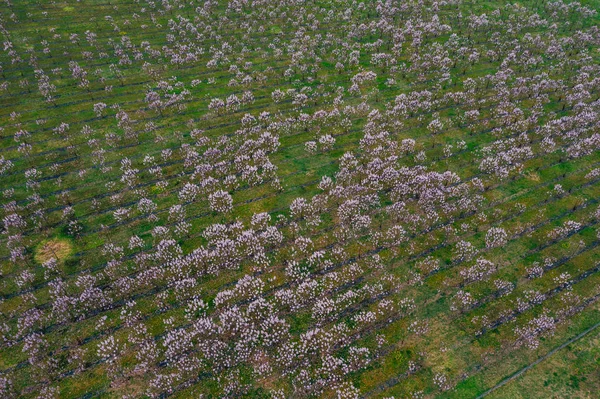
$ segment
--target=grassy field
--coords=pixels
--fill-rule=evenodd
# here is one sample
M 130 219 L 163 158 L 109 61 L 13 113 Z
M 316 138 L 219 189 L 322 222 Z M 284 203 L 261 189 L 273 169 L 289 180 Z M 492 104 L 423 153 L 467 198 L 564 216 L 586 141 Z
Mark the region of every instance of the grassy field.
M 600 388 L 598 340 L 600 285 L 600 2 L 412 1 L 310 1 L 88 0 L 48 1 L 4 0 L 0 12 L 0 397 L 15 398 L 496 398 L 593 398 Z

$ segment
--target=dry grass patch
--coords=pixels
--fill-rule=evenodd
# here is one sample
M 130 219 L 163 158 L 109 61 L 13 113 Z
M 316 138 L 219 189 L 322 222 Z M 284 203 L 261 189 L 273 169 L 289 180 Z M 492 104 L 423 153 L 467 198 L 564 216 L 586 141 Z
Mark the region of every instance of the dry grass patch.
M 540 182 L 541 180 L 540 175 L 534 172 L 530 172 L 525 176 L 530 180 L 536 182 Z
M 71 253 L 72 251 L 72 247 L 71 243 L 68 239 L 60 238 L 53 239 L 47 240 L 38 245 L 35 252 L 35 262 L 42 264 L 54 258 L 60 263 L 64 262 Z

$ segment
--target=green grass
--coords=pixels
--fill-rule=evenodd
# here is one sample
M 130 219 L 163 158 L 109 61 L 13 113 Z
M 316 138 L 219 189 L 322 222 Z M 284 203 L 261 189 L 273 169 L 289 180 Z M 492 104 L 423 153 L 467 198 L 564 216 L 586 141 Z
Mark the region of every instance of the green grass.
M 543 47 L 556 37 L 567 38 L 596 26 L 600 16 L 581 17 L 574 11 L 553 15 L 550 3 L 524 2 L 519 12 L 505 1 L 465 2 L 458 4 L 411 4 L 384 19 L 373 1 L 358 7 L 323 1 L 295 4 L 243 5 L 238 11 L 223 2 L 210 6 L 192 2 L 159 3 L 123 1 L 44 2 L 16 0 L 2 12 L 2 42 L 10 41 L 23 61 L 14 63 L 6 51 L 0 53 L 2 79 L 9 87 L 0 94 L 0 114 L 5 123 L 0 133 L 1 154 L 15 163 L 13 169 L 0 177 L 0 220 L 11 212 L 13 199 L 29 224 L 21 231 L 11 229 L 9 235 L 22 235 L 24 257 L 11 262 L 9 237 L 1 236 L 0 326 L 14 345 L 0 342 L 0 371 L 10 376 L 16 397 L 34 397 L 43 385 L 60 387 L 60 398 L 143 396 L 155 374 L 173 371 L 160 353 L 146 373 L 134 370 L 140 343 L 120 315 L 132 298 L 151 339 L 162 349 L 165 334 L 174 327 L 190 328 L 185 309 L 194 294 L 210 304 L 206 316 L 218 322 L 219 309 L 214 299 L 246 275 L 254 275 L 267 285 L 262 298 L 276 304 L 274 312 L 288 322 L 291 342 L 317 327 L 328 333 L 345 326 L 352 339 L 328 353 L 347 362 L 350 346 L 369 348 L 372 363 L 342 378 L 377 397 L 410 397 L 421 390 L 426 397 L 474 397 L 599 320 L 595 302 L 560 324 L 554 336 L 545 338 L 537 351 L 513 348 L 515 329 L 545 311 L 557 317 L 563 308 L 564 290 L 477 337 L 474 317 L 500 318 L 531 290 L 552 293 L 562 272 L 575 277 L 594 267 L 599 257 L 596 212 L 600 190 L 598 183 L 584 177 L 599 164 L 598 151 L 574 159 L 564 154 L 570 143 L 565 131 L 537 129 L 550 121 L 580 112 L 564 101 L 578 83 L 592 79 L 600 55 L 594 45 L 565 45 L 569 64 L 545 53 Z M 227 216 L 208 210 L 209 189 L 185 205 L 189 232 L 174 238 L 184 253 L 215 246 L 201 235 L 212 224 L 238 221 L 249 231 L 252 215 L 267 211 L 283 237 L 282 243 L 267 246 L 268 267 L 258 266 L 252 257 L 217 275 L 202 274 L 203 264 L 180 270 L 170 267 L 158 278 L 128 289 L 114 283 L 137 278 L 152 266 L 163 267 L 162 261 L 136 259 L 140 253 L 153 254 L 160 239 L 152 234 L 157 226 L 175 227 L 168 209 L 181 201 L 178 194 L 185 183 L 201 184 L 195 165 L 221 165 L 216 185 L 235 174 L 239 185 L 229 189 L 235 207 Z M 395 220 L 384 208 L 395 203 L 394 183 L 370 181 L 383 161 L 397 168 L 423 166 L 429 171 L 457 173 L 463 182 L 478 177 L 483 183 L 482 202 L 469 211 L 439 211 L 438 219 L 413 224 Z M 597 335 L 589 334 L 490 395 L 494 397 L 591 397 L 599 387 L 592 374 L 598 365 Z M 226 380 L 235 376 L 248 387 L 229 396 L 261 398 L 278 388 L 289 398 L 298 382 L 277 365 L 265 376 L 252 371 L 258 360 L 247 360 L 221 374 L 219 381 L 201 371 L 180 377 L 171 397 L 221 397 Z M 504 180 L 480 170 L 484 149 L 501 138 L 516 138 L 525 131 L 534 156 Z M 320 266 L 310 265 L 317 289 L 297 312 L 277 304 L 277 292 L 299 289 L 284 271 L 292 259 L 307 265 L 307 258 L 318 249 L 331 261 L 331 271 L 315 273 Z M 260 183 L 245 182 L 241 168 L 230 166 L 256 151 L 242 148 L 245 138 L 258 139 L 265 130 L 279 137 L 279 149 L 264 154 L 277 169 Z M 349 239 L 341 225 L 340 204 L 347 198 L 360 198 L 356 187 L 371 184 L 380 204 L 362 212 L 372 218 L 374 228 Z M 143 102 L 146 91 L 175 76 L 191 93 L 182 110 L 153 111 Z M 473 243 L 480 255 L 496 263 L 497 271 L 486 281 L 466 284 L 460 273 L 473 263 L 454 259 L 456 242 L 463 239 Z M 38 310 L 44 315 L 25 331 L 45 331 L 43 355 L 56 358 L 57 368 L 29 364 L 23 348 L 23 315 Z M 113 333 L 126 348 L 115 377 L 97 352 L 99 342 Z M 324 202 L 318 211 L 320 225 L 291 219 L 289 206 L 299 196 L 309 201 L 319 195 Z M 110 297 L 111 306 L 90 312 L 78 302 L 87 276 Z M 245 92 L 251 91 L 256 101 L 219 114 L 208 110 L 209 100 Z M 398 95 L 431 91 L 432 105 L 391 115 Z M 414 27 L 429 23 L 433 14 L 453 31 L 424 32 L 418 53 L 409 31 L 398 37 L 409 19 Z M 536 115 L 535 99 L 516 89 L 531 88 L 541 72 L 564 85 L 558 89 L 548 89 Z M 312 315 L 312 305 L 318 296 L 337 298 L 352 298 L 319 324 Z M 51 308 L 57 294 L 49 282 L 60 277 L 75 304 L 64 320 Z M 485 249 L 485 231 L 494 226 L 504 227 L 512 239 L 501 248 Z M 572 292 L 584 299 L 597 295 L 598 274 L 592 274 L 573 285 Z M 199 50 L 195 61 L 173 65 L 167 51 L 180 44 Z M 349 92 L 352 77 L 362 69 L 377 72 L 377 80 L 357 94 Z M 51 104 L 40 97 L 35 69 L 43 69 L 57 89 Z M 289 97 L 275 104 L 270 93 L 293 88 L 310 96 L 305 106 L 297 107 Z M 331 150 L 308 154 L 304 144 L 328 132 L 337 140 Z M 547 233 L 573 219 L 586 227 L 569 237 L 551 241 Z M 243 132 L 240 120 L 246 113 L 257 117 L 265 110 L 279 126 L 260 121 L 255 132 Z M 129 114 L 139 137 L 127 138 L 116 122 L 114 104 Z M 462 313 L 450 309 L 458 289 L 469 292 L 479 304 Z M 395 304 L 406 298 L 414 300 L 415 309 L 403 317 L 379 309 L 388 300 Z M 549 257 L 562 261 L 535 280 L 526 277 L 528 267 Z M 369 163 L 361 175 L 340 176 L 344 154 L 353 154 L 359 165 Z M 388 160 L 390 147 L 408 138 L 416 140 L 415 153 Z M 478 103 L 452 98 L 448 94 L 467 89 L 466 78 L 476 79 Z M 499 110 L 504 99 L 523 112 L 520 122 L 512 126 Z M 373 65 L 371 56 L 386 52 L 408 71 Z M 457 63 L 444 70 L 422 60 L 439 51 Z M 81 87 L 68 69 L 73 60 L 86 70 L 90 90 Z M 386 233 L 401 224 L 409 234 L 406 242 L 390 246 Z M 121 161 L 127 157 L 139 174 L 134 184 L 122 181 Z M 419 262 L 427 256 L 440 260 L 441 270 L 428 274 L 419 272 Z M 64 210 L 69 206 L 83 229 L 79 236 L 70 235 Z M 198 284 L 183 295 L 172 283 L 181 275 L 191 276 Z M 334 195 L 317 187 L 324 175 L 348 190 Z M 61 262 L 59 274 L 47 274 L 41 266 L 51 251 Z M 485 28 L 469 29 L 470 16 L 485 13 L 494 23 Z M 541 56 L 540 65 L 524 68 L 509 57 L 513 49 L 517 57 Z M 29 156 L 19 151 L 14 135 L 22 128 L 31 134 L 23 140 L 32 146 Z M 153 219 L 136 209 L 140 198 L 150 198 L 157 206 Z M 313 250 L 301 255 L 293 248 L 299 236 L 312 238 Z M 454 389 L 443 393 L 432 381 L 437 372 L 446 375 Z M 496 297 L 496 278 L 515 284 L 513 293 Z M 124 256 L 115 263 L 103 248 L 108 242 L 123 248 Z M 404 199 L 411 215 L 426 216 L 421 204 L 411 197 Z M 340 115 L 301 123 L 302 115 L 336 111 Z M 366 133 L 386 132 L 390 140 L 368 145 Z M 556 139 L 558 150 L 546 154 L 541 143 L 546 135 Z M 504 67 L 512 70 L 504 85 L 497 85 L 492 76 Z M 84 371 L 72 374 L 78 349 L 84 350 Z M 226 58 L 214 69 L 206 66 L 218 48 Z M 433 137 L 426 126 L 437 117 L 445 127 Z M 229 301 L 244 311 L 249 305 L 243 292 Z M 145 240 L 142 250 L 127 248 L 134 233 Z M 556 31 L 545 24 L 526 26 L 536 16 L 558 24 Z M 197 146 L 190 132 L 197 127 L 209 143 Z M 118 208 L 129 208 L 130 216 L 119 223 L 112 214 Z M 23 174 L 33 168 L 41 173 L 34 187 Z M 100 101 L 109 104 L 102 117 L 96 117 L 92 107 Z M 363 325 L 354 316 L 370 311 L 378 316 Z M 335 397 L 335 386 L 330 383 L 317 397 Z M 461 116 L 476 108 L 481 114 L 468 124 Z M 461 54 L 478 51 L 480 60 L 472 65 Z M 422 336 L 411 330 L 415 320 L 429 328 Z M 269 359 L 278 355 L 276 344 L 259 355 Z M 71 127 L 63 136 L 52 131 L 64 121 Z M 171 28 L 179 17 L 189 19 L 180 32 Z M 348 54 L 359 48 L 358 65 L 350 65 Z M 558 183 L 568 192 L 560 197 L 550 193 Z M 381 256 L 382 271 L 370 265 L 375 255 Z M 437 84 L 443 72 L 448 72 L 453 82 Z M 86 30 L 97 33 L 96 43 L 87 42 Z M 519 20 L 521 25 L 508 33 L 506 23 Z M 459 48 L 448 45 L 453 33 L 459 38 Z M 229 86 L 249 75 L 252 83 Z M 202 158 L 208 147 L 222 152 Z M 238 76 L 228 68 L 234 63 L 243 72 Z M 598 11 L 599 1 L 582 1 Z M 498 31 L 502 44 L 494 44 L 493 31 Z M 458 140 L 465 140 L 466 150 L 457 151 Z M 168 159 L 161 157 L 165 148 L 174 151 Z M 281 190 L 272 185 L 272 177 L 280 179 Z M 409 360 L 419 367 L 408 375 Z M 118 65 L 123 76 L 116 75 L 110 64 Z M 451 155 L 443 151 L 448 143 L 454 146 Z M 380 90 L 376 96 L 366 95 L 372 87 Z M 185 149 L 199 153 L 195 162 Z M 155 158 L 152 165 L 143 162 L 147 155 Z M 341 73 L 335 68 L 338 61 L 346 67 Z M 149 170 L 159 165 L 162 177 Z M 35 220 L 37 210 L 43 211 L 43 220 Z M 106 326 L 97 326 L 103 316 L 107 316 Z M 132 63 L 120 59 L 121 49 Z M 377 109 L 381 117 L 366 116 Z M 145 130 L 151 121 L 156 130 Z

